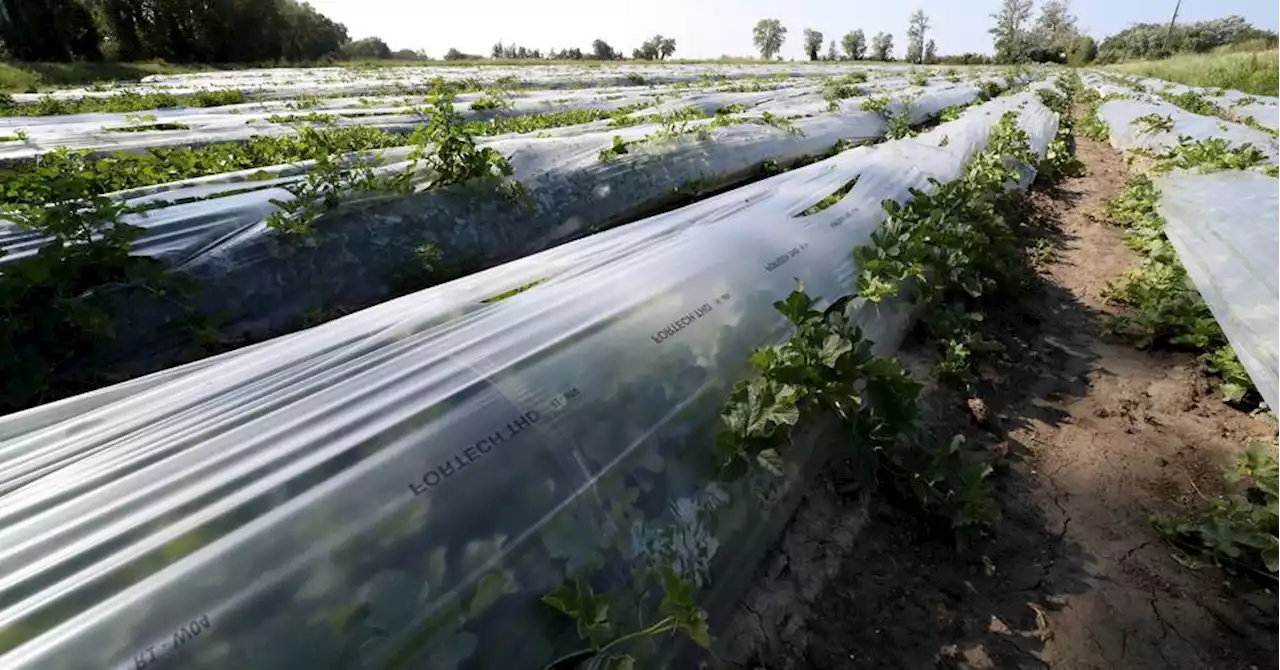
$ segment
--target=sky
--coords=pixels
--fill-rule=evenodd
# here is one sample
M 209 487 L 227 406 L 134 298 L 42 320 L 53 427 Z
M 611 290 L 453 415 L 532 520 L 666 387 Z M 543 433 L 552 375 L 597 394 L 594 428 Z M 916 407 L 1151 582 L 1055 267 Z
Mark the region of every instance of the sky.
M 802 34 L 805 27 L 823 31 L 825 43 L 855 29 L 863 29 L 868 38 L 881 30 L 894 35 L 895 57 L 903 54 L 908 16 L 917 9 L 924 9 L 932 24 L 927 37 L 936 40 L 939 54 L 992 51 L 991 37 L 987 32 L 1001 0 L 811 0 L 804 2 L 749 0 L 457 0 L 428 2 L 421 0 L 309 0 L 318 11 L 346 25 L 352 39 L 378 35 L 394 49 L 422 49 L 437 59 L 451 47 L 486 56 L 496 41 L 546 50 L 577 47 L 589 52 L 592 41 L 598 37 L 628 55 L 645 40 L 657 33 L 677 40 L 676 58 L 709 58 L 754 55 L 752 28 L 762 18 L 778 18 L 788 30 L 781 56 L 803 60 Z M 1137 22 L 1168 22 L 1177 0 L 1073 0 L 1072 9 L 1083 31 L 1099 40 Z M 1178 20 L 1187 22 L 1239 14 L 1261 29 L 1280 29 L 1280 4 L 1275 0 L 1183 0 Z

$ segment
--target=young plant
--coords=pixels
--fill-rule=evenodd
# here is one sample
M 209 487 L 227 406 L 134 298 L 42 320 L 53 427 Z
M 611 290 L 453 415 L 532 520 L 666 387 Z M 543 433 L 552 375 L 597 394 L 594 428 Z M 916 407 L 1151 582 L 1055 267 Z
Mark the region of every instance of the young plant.
M 1175 547 L 1206 559 L 1231 572 L 1249 575 L 1274 587 L 1280 567 L 1280 542 L 1277 537 L 1280 474 L 1274 447 L 1256 441 L 1228 468 L 1224 469 L 1224 478 L 1235 490 L 1208 500 L 1209 509 L 1195 516 L 1158 515 L 1152 518 L 1153 526 Z
M 510 164 L 495 149 L 477 147 L 473 136 L 466 132 L 466 124 L 453 107 L 454 93 L 444 87 L 431 96 L 429 107 L 422 111 L 428 121 L 416 129 L 408 141 L 414 148 L 410 155 L 408 167 L 398 174 L 379 175 L 377 167 L 381 162 L 381 154 L 368 157 L 357 155 L 343 157 L 341 149 L 330 140 L 334 135 L 309 127 L 300 128 L 300 137 L 312 147 L 315 164 L 302 181 L 286 187 L 295 196 L 291 201 L 272 200 L 279 210 L 268 217 L 267 224 L 274 229 L 293 234 L 310 234 L 312 222 L 357 194 L 381 192 L 408 192 L 414 190 L 432 190 L 477 179 L 506 177 L 513 173 Z
M 1163 99 L 1183 109 L 1196 114 L 1212 116 L 1222 116 L 1223 112 L 1218 106 L 1207 100 L 1195 91 L 1186 91 L 1177 95 L 1162 94 Z
M 984 81 L 978 84 L 979 94 L 977 98 L 978 103 L 986 102 L 1002 94 L 1005 90 L 998 84 L 991 81 Z
M 1133 119 L 1131 125 L 1135 126 L 1142 133 L 1168 132 L 1173 130 L 1174 124 L 1172 117 L 1168 115 L 1162 116 L 1154 113 L 1150 113 Z
M 609 161 L 619 156 L 629 153 L 629 143 L 623 139 L 618 134 L 612 137 L 612 143 L 610 147 L 600 150 L 599 155 L 599 159 L 603 162 Z
M 763 123 L 785 131 L 790 134 L 803 136 L 804 133 L 788 119 L 778 117 L 767 111 L 764 111 L 761 118 Z
M 661 571 L 663 594 L 658 610 L 659 620 L 634 630 L 623 632 L 623 623 L 610 616 L 609 597 L 595 593 L 589 584 L 580 579 L 567 581 L 551 593 L 542 598 L 543 603 L 563 614 L 573 621 L 580 639 L 587 643 L 587 647 L 564 656 L 547 665 L 546 670 L 572 667 L 582 670 L 631 670 L 636 667 L 636 659 L 624 650 L 629 643 L 670 633 L 681 633 L 702 647 L 710 648 L 711 640 L 705 612 L 698 607 L 694 599 L 694 585 L 681 577 L 670 567 L 664 566 Z
M 1210 172 L 1224 170 L 1243 170 L 1266 162 L 1267 155 L 1251 144 L 1234 145 L 1222 138 L 1216 137 L 1196 140 L 1189 136 L 1180 136 L 1178 145 L 1170 148 L 1157 156 L 1156 169 L 1163 171 L 1175 169 L 1196 169 L 1201 172 Z
M 326 125 L 331 124 L 334 120 L 334 115 L 316 112 L 310 112 L 306 114 L 296 114 L 284 115 L 274 114 L 267 118 L 267 122 L 275 124 L 288 124 L 304 122 Z
M 1155 209 L 1160 194 L 1147 176 L 1132 176 L 1124 191 L 1107 203 L 1104 213 L 1107 219 L 1125 227 L 1127 245 L 1145 256 L 1141 266 L 1127 271 L 1105 288 L 1103 295 L 1106 299 L 1132 307 L 1127 313 L 1111 318 L 1106 325 L 1107 331 L 1130 340 L 1138 347 L 1171 346 L 1202 352 L 1207 363 L 1224 376 L 1223 394 L 1230 401 L 1240 401 L 1254 388 L 1227 345 L 1226 337 L 1187 275 L 1163 231 L 1164 222 Z
M 168 281 L 159 261 L 130 255 L 131 246 L 143 230 L 122 220 L 127 215 L 141 213 L 142 209 L 105 196 L 85 173 L 62 170 L 62 160 L 71 152 L 61 148 L 35 160 L 34 180 L 18 185 L 33 202 L 0 204 L 0 218 L 48 238 L 37 253 L 6 263 L 0 277 L 0 372 L 5 392 L 0 395 L 0 412 L 16 410 L 100 383 L 86 362 L 97 349 L 99 341 L 114 337 L 121 307 L 104 286 L 130 287 L 159 296 L 175 295 L 180 287 Z
M 1106 141 L 1110 136 L 1110 130 L 1106 123 L 1100 117 L 1098 109 L 1103 100 L 1093 89 L 1083 88 L 1078 96 L 1083 108 L 1078 129 L 1079 134 L 1096 141 Z
M 488 92 L 482 97 L 472 102 L 470 106 L 471 110 L 482 111 L 504 109 L 512 107 L 513 103 L 505 96 L 504 91 L 498 90 Z
M 427 178 L 417 190 L 430 190 L 477 179 L 499 179 L 512 175 L 512 169 L 506 158 L 492 148 L 476 146 L 474 135 L 467 132 L 467 124 L 453 106 L 454 94 L 450 89 L 441 88 L 431 95 L 428 107 L 422 111 L 428 122 L 417 127 L 408 142 L 415 147 L 409 158 L 411 164 L 402 175 L 402 182 L 424 171 Z

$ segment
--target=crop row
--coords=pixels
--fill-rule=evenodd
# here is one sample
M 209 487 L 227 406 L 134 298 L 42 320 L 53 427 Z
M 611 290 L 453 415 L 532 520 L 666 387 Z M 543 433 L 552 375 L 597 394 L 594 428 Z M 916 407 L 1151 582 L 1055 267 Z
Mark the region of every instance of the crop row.
M 16 167 L 3 195 L 10 203 L 8 218 L 22 225 L 4 232 L 6 272 L 0 295 L 15 318 L 6 341 L 13 352 L 8 402 L 19 405 L 93 385 L 92 376 L 110 370 L 147 370 L 309 323 L 654 213 L 887 134 L 991 94 L 993 89 L 950 85 L 892 97 L 839 100 L 840 111 L 784 121 L 766 113 L 705 115 L 697 107 L 654 117 L 649 109 L 612 119 L 604 131 L 556 138 L 516 137 L 478 143 L 443 92 L 410 146 L 371 156 L 359 152 L 404 140 L 376 130 L 299 130 L 298 136 L 179 150 L 153 150 L 148 159 L 126 154 L 97 159 L 66 151 L 48 154 L 30 167 Z M 106 192 L 120 188 L 135 188 L 125 201 Z M 256 167 L 300 158 L 311 161 L 301 165 Z M 174 177 L 209 176 L 174 184 Z M 88 246 L 75 243 L 95 239 L 107 242 Z M 248 169 L 218 176 L 227 167 Z M 41 342 L 59 342 L 56 352 Z
M 1239 312 L 1274 316 L 1274 282 L 1270 282 L 1273 296 L 1253 290 L 1254 275 L 1240 276 L 1248 268 L 1273 266 L 1277 259 L 1269 245 L 1256 242 L 1274 236 L 1273 226 L 1264 223 L 1273 213 L 1275 181 L 1251 173 L 1234 175 L 1230 172 L 1261 168 L 1275 177 L 1277 150 L 1275 138 L 1265 132 L 1183 110 L 1160 99 L 1126 89 L 1094 75 L 1085 79 L 1094 91 L 1098 132 L 1118 147 L 1142 156 L 1147 161 L 1132 175 L 1125 191 L 1107 206 L 1107 217 L 1127 227 L 1130 246 L 1144 255 L 1144 263 L 1117 280 L 1109 289 L 1109 297 L 1132 307 L 1132 312 L 1115 319 L 1111 329 L 1133 339 L 1140 346 L 1172 344 L 1202 353 L 1207 364 L 1224 377 L 1223 394 L 1228 400 L 1239 403 L 1254 392 L 1251 377 L 1262 380 L 1268 404 L 1275 402 L 1276 373 L 1269 361 L 1276 361 L 1278 344 L 1273 335 L 1254 333 L 1236 326 Z M 1240 225 L 1231 233 L 1224 231 L 1218 244 L 1183 245 L 1177 252 L 1166 231 L 1168 222 L 1158 211 L 1162 199 L 1160 182 L 1203 195 L 1207 184 L 1216 184 L 1238 209 L 1231 219 Z M 1187 239 L 1203 239 L 1203 228 L 1214 225 L 1211 202 L 1204 201 L 1195 209 L 1179 208 L 1177 235 Z M 1206 269 L 1188 278 L 1184 261 Z M 1218 296 L 1212 310 L 1200 296 L 1205 292 Z M 1246 351 L 1247 371 L 1236 351 Z M 1181 191 L 1169 197 L 1186 198 Z M 1220 321 L 1230 326 L 1225 334 Z M 1161 177 L 1173 171 L 1180 176 Z
M 1093 132 L 1141 157 L 1123 192 L 1106 204 L 1105 216 L 1126 228 L 1128 244 L 1142 255 L 1143 262 L 1108 285 L 1105 296 L 1129 308 L 1109 324 L 1110 329 L 1144 347 L 1172 347 L 1195 351 L 1208 369 L 1220 375 L 1222 399 L 1243 408 L 1275 407 L 1280 395 L 1280 340 L 1274 326 L 1280 315 L 1280 293 L 1274 269 L 1280 261 L 1280 236 L 1274 222 L 1279 208 L 1274 123 L 1238 125 L 1218 119 L 1240 118 L 1197 93 L 1145 80 L 1140 92 L 1093 77 Z M 1278 569 L 1276 458 L 1274 445 L 1255 443 L 1224 473 L 1241 491 L 1215 496 L 1202 513 L 1153 517 L 1154 527 L 1178 549 L 1237 573 L 1274 585 Z M 1214 99 L 1247 100 L 1248 96 L 1218 91 Z M 1161 93 L 1156 98 L 1145 94 L 1152 87 Z M 1175 129 L 1181 132 L 1173 141 L 1168 137 Z
M 0 545 L 12 546 L 21 532 L 23 553 L 3 559 L 10 590 L 25 597 L 1 611 L 4 662 L 11 667 L 74 668 L 86 659 L 111 667 L 163 661 L 187 667 L 313 667 L 343 661 L 394 667 L 507 667 L 513 657 L 534 665 L 570 653 L 574 659 L 656 653 L 639 638 L 676 630 L 703 645 L 736 597 L 729 574 L 747 574 L 825 454 L 822 440 L 791 439 L 785 452 L 740 454 L 717 433 L 717 423 L 752 351 L 787 340 L 838 313 L 840 342 L 807 355 L 830 357 L 833 371 L 876 371 L 877 393 L 893 375 L 866 353 L 891 354 L 915 310 L 906 299 L 865 287 L 916 281 L 912 294 L 998 288 L 987 253 L 1008 237 L 992 208 L 1007 188 L 1025 183 L 1035 163 L 1055 137 L 1058 117 L 1030 91 L 989 101 L 919 135 L 853 149 L 692 204 L 349 315 L 315 328 L 0 420 L 0 453 L 22 453 L 22 459 L 0 461 Z M 940 233 L 978 254 L 960 266 L 927 240 Z M 856 286 L 864 298 L 836 300 L 824 313 L 794 291 L 797 277 L 810 295 L 845 296 Z M 747 430 L 780 416 L 749 403 L 735 426 Z M 911 241 L 893 262 L 896 237 Z

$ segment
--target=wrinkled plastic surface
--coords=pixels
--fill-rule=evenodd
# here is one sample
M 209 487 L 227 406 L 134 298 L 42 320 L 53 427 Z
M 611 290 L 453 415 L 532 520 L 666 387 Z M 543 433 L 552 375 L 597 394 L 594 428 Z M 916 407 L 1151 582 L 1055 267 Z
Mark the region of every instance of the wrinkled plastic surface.
M 1235 146 L 1252 145 L 1265 154 L 1271 163 L 1275 163 L 1280 154 L 1275 137 L 1264 131 L 1215 116 L 1194 114 L 1155 96 L 1106 79 L 1096 74 L 1089 73 L 1082 76 L 1083 83 L 1103 96 L 1124 95 L 1128 98 L 1105 100 L 1098 108 L 1098 115 L 1109 128 L 1111 145 L 1117 149 L 1128 150 L 1141 149 L 1159 153 L 1177 146 L 1182 136 L 1195 140 L 1220 138 Z M 1151 114 L 1169 118 L 1174 126 L 1169 130 L 1154 130 L 1145 125 L 1135 125 L 1135 119 Z M 1147 90 L 1162 90 L 1152 84 L 1153 80 L 1145 80 Z M 1179 89 L 1171 88 L 1170 92 L 1176 93 Z
M 555 137 L 542 137 L 543 133 L 485 138 L 478 144 L 497 148 L 513 159 L 516 180 L 547 183 L 559 199 L 568 191 L 606 178 L 591 171 L 608 172 L 611 168 L 599 164 L 598 151 L 610 147 L 615 135 L 632 142 L 660 130 L 654 124 L 614 129 L 603 122 L 559 128 Z M 825 149 L 841 139 L 855 143 L 883 137 L 885 125 L 878 115 L 857 108 L 863 98 L 853 98 L 834 115 L 829 113 L 794 121 L 804 138 L 788 137 L 778 129 L 749 126 L 720 129 L 713 133 L 717 142 L 724 138 L 736 154 L 740 144 L 753 144 L 749 162 L 771 158 L 783 164 Z M 169 208 L 164 214 L 126 217 L 126 222 L 147 229 L 160 227 L 167 243 L 159 247 L 145 239 L 138 245 L 141 252 L 162 254 L 170 263 L 188 260 L 183 253 L 201 249 L 209 239 L 205 222 L 215 218 L 226 223 L 219 229 L 226 234 L 260 220 L 271 199 L 289 200 L 292 196 L 279 187 L 233 201 L 214 200 Z M 141 188 L 125 193 L 132 203 L 216 198 L 223 193 L 278 186 L 304 177 L 309 161 L 291 165 L 258 168 Z M 623 209 L 652 207 L 651 200 L 694 178 L 710 188 L 741 170 L 744 161 L 719 156 L 725 153 L 703 143 L 693 170 L 661 170 L 654 177 L 661 185 L 660 192 L 650 192 L 644 184 L 627 182 L 622 188 L 632 187 L 633 195 L 618 204 Z M 766 100 L 772 103 L 760 108 L 788 119 L 807 113 L 807 101 L 771 92 L 764 94 L 714 94 L 684 93 L 661 106 L 642 110 L 636 114 L 651 114 L 691 105 L 709 113 L 731 104 L 749 103 L 747 117 L 760 118 L 754 109 Z M 948 105 L 972 101 L 977 95 L 976 87 L 944 85 L 940 91 L 918 90 L 903 92 L 887 85 L 881 89 L 900 107 L 899 96 L 912 98 L 912 122 L 921 122 Z M 40 235 L 0 221 L 1 263 L 34 252 L 42 242 Z M 686 162 L 679 155 L 689 153 L 688 142 L 656 142 L 638 152 L 647 155 L 671 150 L 674 164 Z M 592 195 L 589 187 L 549 214 L 558 224 L 581 215 L 575 201 Z M 180 250 L 173 222 L 190 218 L 196 231 L 190 244 Z M 584 226 L 603 225 L 618 213 L 593 203 Z M 210 138 L 180 130 L 171 136 L 180 143 L 236 139 L 227 135 Z M 391 148 L 380 153 L 388 161 L 406 158 L 410 148 Z M 625 156 L 618 158 L 617 165 L 639 162 L 651 170 L 654 162 Z M 63 145 L 66 137 L 54 135 L 46 148 Z M 271 126 L 265 129 L 278 134 L 292 131 L 287 126 Z M 278 176 L 282 181 L 256 181 L 263 173 Z M 149 138 L 131 138 L 145 146 Z M 609 96 L 592 96 L 591 100 L 602 101 Z M 244 208 L 244 202 L 255 202 L 255 207 Z M 252 134 L 263 134 L 260 129 L 250 129 Z
M 1277 269 L 1280 265 L 1280 233 L 1277 226 L 1277 214 L 1280 210 L 1280 191 L 1274 178 L 1252 171 L 1230 171 L 1208 174 L 1171 174 L 1155 182 L 1161 193 L 1157 209 L 1165 221 L 1165 233 L 1177 251 L 1178 257 L 1228 338 L 1234 351 L 1270 408 L 1279 407 L 1280 336 L 1276 335 L 1280 316 L 1280 289 L 1277 284 Z
M 1280 97 L 1249 94 L 1239 91 L 1227 89 L 1196 87 L 1178 83 L 1148 78 L 1136 79 L 1138 84 L 1149 90 L 1174 95 L 1193 93 L 1224 109 L 1226 113 L 1242 122 L 1250 116 L 1260 125 L 1274 129 L 1280 128 Z
M 1218 118 L 1193 114 L 1166 102 L 1155 100 L 1143 101 L 1119 99 L 1105 102 L 1098 109 L 1099 115 L 1109 128 L 1111 145 L 1122 150 L 1144 149 L 1159 153 L 1178 145 L 1181 137 L 1189 137 L 1195 140 L 1219 138 L 1234 146 L 1252 145 L 1262 151 L 1271 163 L 1275 163 L 1278 155 L 1276 140 L 1266 132 Z M 1172 130 L 1149 130 L 1134 124 L 1135 120 L 1148 114 L 1171 117 L 1173 124 Z
M 1199 291 L 1258 390 L 1270 407 L 1277 407 L 1280 340 L 1275 324 L 1280 320 L 1280 290 L 1277 286 L 1276 269 L 1280 264 L 1280 236 L 1275 218 L 1280 205 L 1276 180 L 1256 171 L 1233 170 L 1204 174 L 1178 172 L 1158 178 L 1156 184 L 1161 193 L 1156 208 L 1165 221 L 1164 231 L 1195 286 Z M 1274 165 L 1277 157 L 1276 139 L 1267 133 L 1213 116 L 1194 115 L 1151 94 L 1198 94 L 1223 109 L 1223 113 L 1242 119 L 1249 115 L 1264 126 L 1276 128 L 1277 98 L 1247 95 L 1240 92 L 1198 88 L 1152 79 L 1136 80 L 1141 92 L 1094 74 L 1086 74 L 1083 81 L 1104 96 L 1118 94 L 1130 97 L 1103 102 L 1098 113 L 1109 127 L 1112 146 L 1123 149 L 1145 149 L 1158 152 L 1178 145 L 1180 135 L 1197 140 L 1220 138 L 1235 146 L 1250 144 L 1261 150 Z M 1149 131 L 1132 122 L 1148 113 L 1169 117 L 1175 125 L 1171 131 Z
M 26 139 L 0 143 L 0 163 L 27 159 L 59 147 L 97 151 L 142 151 L 150 148 L 245 140 L 255 135 L 280 135 L 294 132 L 292 125 L 307 123 L 307 115 L 324 114 L 334 126 L 369 126 L 396 132 L 408 132 L 420 121 L 419 110 L 427 103 L 432 79 L 421 80 L 409 69 L 393 88 L 383 79 L 366 96 L 355 90 L 305 86 L 311 71 L 299 74 L 299 81 L 260 83 L 260 87 L 244 89 L 254 102 L 204 108 L 170 108 L 131 113 L 102 113 L 0 118 L 0 134 L 12 134 L 21 129 Z M 752 79 L 721 78 L 700 80 L 676 77 L 672 82 L 571 89 L 553 87 L 567 82 L 543 77 L 497 91 L 461 93 L 456 96 L 456 111 L 469 120 L 593 109 L 607 111 L 638 105 L 650 105 L 657 113 L 694 105 L 709 114 L 732 104 L 750 108 L 765 103 L 786 108 L 799 102 L 822 101 L 823 82 L 814 75 L 833 76 L 854 70 L 849 68 L 833 68 L 810 75 L 773 70 L 752 74 Z M 868 69 L 858 70 L 876 77 L 862 86 L 871 91 L 901 89 L 909 84 L 905 78 Z M 127 128 L 160 123 L 179 123 L 187 129 L 122 131 Z M 502 100 L 500 109 L 471 109 L 479 100 Z M 152 86 L 121 87 L 143 93 L 165 92 Z M 934 79 L 931 86 L 949 87 L 948 80 Z M 32 94 L 15 96 L 20 102 L 38 97 Z M 54 97 L 74 97 L 61 90 Z M 213 86 L 207 91 L 236 86 Z M 190 93 L 190 88 L 167 92 Z M 490 75 L 490 83 L 502 75 Z M 307 95 L 305 100 L 287 99 Z
M 781 475 L 720 482 L 706 460 L 721 405 L 753 348 L 784 340 L 790 327 L 771 305 L 803 281 L 809 293 L 829 298 L 847 293 L 856 273 L 850 253 L 884 219 L 880 203 L 960 176 L 969 145 L 907 139 L 856 149 L 743 188 L 353 314 L 318 327 L 0 420 L 0 622 L 10 649 L 0 662 L 10 669 L 117 668 L 483 668 L 536 667 L 579 645 L 565 619 L 538 602 L 568 575 L 588 575 L 599 593 L 625 590 L 633 577 L 667 564 L 695 583 L 713 621 L 730 611 L 740 594 L 721 590 L 724 576 L 749 572 L 820 455 L 799 444 Z M 894 351 L 909 319 L 904 305 L 857 303 L 850 308 L 881 354 Z M 1058 120 L 1029 93 L 1018 122 L 1041 147 L 1053 136 Z M 978 108 L 939 128 L 973 139 L 1000 118 Z M 856 186 L 835 205 L 806 217 L 800 213 L 856 177 Z M 654 608 L 651 601 L 609 610 L 620 619 Z M 500 301 L 483 300 L 534 281 L 537 285 Z
M 824 63 L 764 64 L 646 64 L 633 62 L 583 65 L 511 66 L 431 66 L 364 69 L 360 68 L 275 68 L 159 75 L 151 75 L 136 83 L 123 83 L 90 89 L 72 87 L 39 94 L 14 94 L 16 102 L 33 102 L 43 95 L 61 98 L 104 97 L 122 92 L 183 94 L 204 91 L 239 89 L 257 97 L 282 99 L 306 95 L 332 96 L 409 93 L 429 89 L 436 78 L 454 81 L 467 80 L 489 85 L 505 81 L 523 88 L 571 89 L 607 86 L 640 86 L 698 82 L 708 85 L 729 85 L 738 80 L 752 78 L 774 83 L 800 77 L 841 76 L 851 72 L 860 72 L 875 77 L 903 77 L 916 67 L 909 65 L 884 65 L 872 66 Z M 965 73 L 999 71 L 995 68 L 966 68 Z
M 255 339 L 295 328 L 318 313 L 369 305 L 409 286 L 421 286 L 464 271 L 514 259 L 679 203 L 681 199 L 720 189 L 758 175 L 767 161 L 783 166 L 828 152 L 838 142 L 859 144 L 883 137 L 887 125 L 878 113 L 860 110 L 855 97 L 835 111 L 800 117 L 801 109 L 790 107 L 790 130 L 756 122 L 710 128 L 710 121 L 693 121 L 688 127 L 709 126 L 705 138 L 691 133 L 632 144 L 627 153 L 602 162 L 599 151 L 611 146 L 615 137 L 634 143 L 663 130 L 652 124 L 555 137 L 511 136 L 481 142 L 507 156 L 528 197 L 499 197 L 491 184 L 459 186 L 445 190 L 354 202 L 314 222 L 315 235 L 305 238 L 269 230 L 264 219 L 277 208 L 270 201 L 293 199 L 284 186 L 305 174 L 304 165 L 267 169 L 278 178 L 266 181 L 244 181 L 258 169 L 191 180 L 165 188 L 137 189 L 131 202 L 204 198 L 125 219 L 145 229 L 136 251 L 162 259 L 200 287 L 181 305 L 144 292 L 123 292 L 118 299 L 127 310 L 128 327 L 119 329 L 107 355 L 112 368 L 149 370 L 158 352 L 179 351 L 188 340 L 191 313 L 216 321 L 224 338 Z M 975 86 L 944 83 L 938 89 L 886 90 L 896 110 L 906 106 L 913 122 L 923 121 L 946 107 L 973 101 L 980 92 Z M 8 252 L 0 262 L 34 253 L 44 241 L 31 231 L 10 226 L 0 229 L 0 241 Z M 383 153 L 393 170 L 408 149 L 393 149 Z M 423 260 L 423 248 L 439 259 L 433 267 Z M 106 363 L 94 359 L 84 363 L 99 369 Z

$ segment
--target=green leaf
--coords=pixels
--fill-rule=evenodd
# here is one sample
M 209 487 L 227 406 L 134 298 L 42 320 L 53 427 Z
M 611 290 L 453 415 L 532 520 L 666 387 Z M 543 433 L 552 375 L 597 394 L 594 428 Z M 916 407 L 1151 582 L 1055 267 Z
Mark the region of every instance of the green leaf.
M 782 456 L 774 449 L 770 448 L 762 451 L 756 456 L 757 463 L 763 468 L 769 472 L 777 476 L 782 476 L 784 473 Z
M 589 643 L 597 650 L 613 636 L 613 627 L 608 618 L 608 597 L 595 595 L 589 585 L 579 578 L 565 582 L 553 592 L 544 596 L 541 601 L 561 612 L 575 622 L 578 636 Z
M 1262 553 L 1265 569 L 1273 574 L 1280 572 L 1280 551 L 1277 551 L 1277 547 L 1274 541 L 1269 550 Z
M 839 362 L 840 358 L 852 350 L 853 348 L 852 342 L 847 338 L 833 332 L 826 337 L 821 348 L 818 353 L 818 359 L 824 365 L 830 368 L 835 368 Z
M 794 324 L 798 325 L 812 315 L 813 299 L 804 292 L 803 282 L 798 282 L 798 287 L 784 300 L 775 302 L 774 307 Z
M 610 656 L 605 662 L 604 666 L 604 670 L 635 670 L 636 660 L 628 654 Z
M 693 596 L 694 587 L 692 583 L 682 578 L 669 566 L 662 566 L 662 576 L 664 595 L 659 607 L 659 615 L 672 618 L 677 629 L 683 632 L 696 643 L 709 649 L 711 641 L 705 612 L 698 607 Z
M 1227 382 L 1222 384 L 1221 390 L 1223 398 L 1226 402 L 1238 402 L 1242 400 L 1248 392 L 1248 388 L 1236 383 Z

